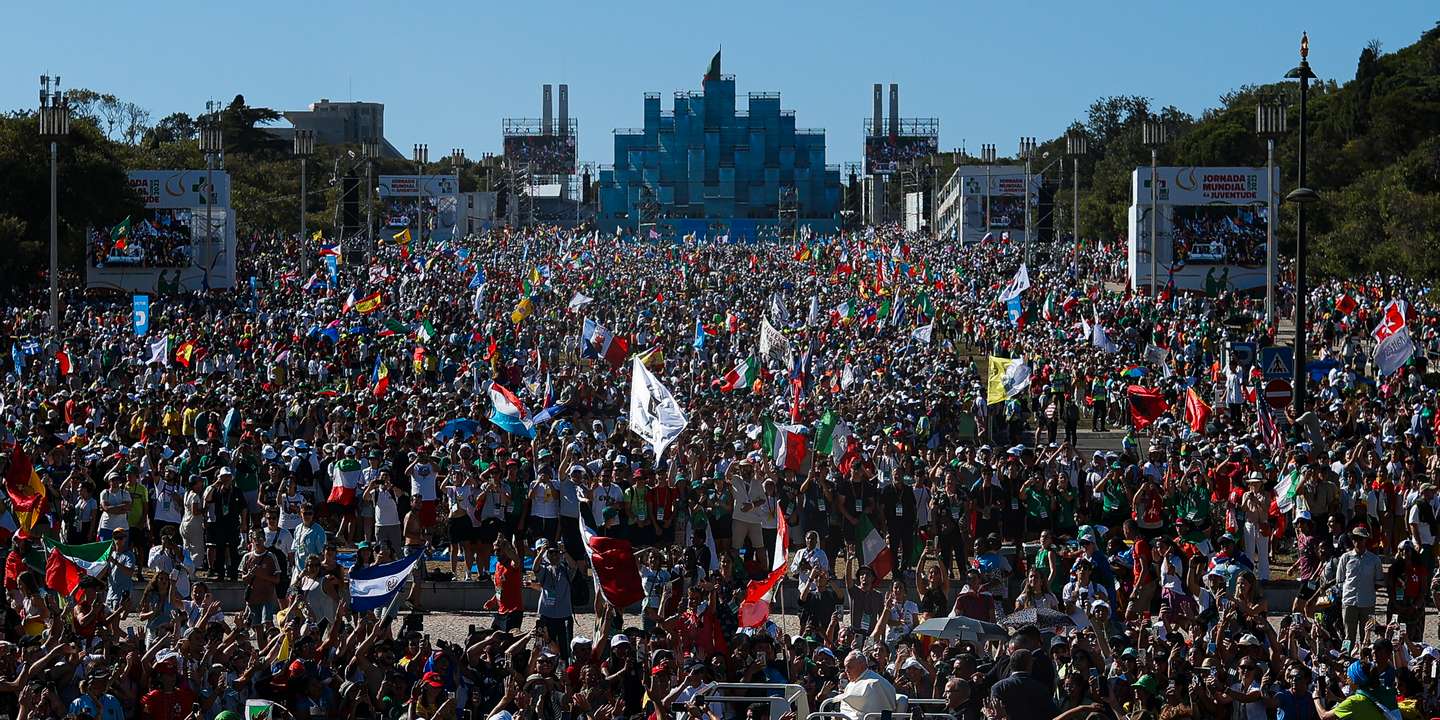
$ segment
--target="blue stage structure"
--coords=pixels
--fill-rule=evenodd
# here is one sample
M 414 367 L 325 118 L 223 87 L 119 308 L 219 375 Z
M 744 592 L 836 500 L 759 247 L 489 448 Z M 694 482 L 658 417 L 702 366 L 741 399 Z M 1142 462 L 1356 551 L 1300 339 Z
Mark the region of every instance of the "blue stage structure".
M 737 111 L 735 76 L 720 74 L 720 55 L 717 51 L 702 82 L 703 92 L 676 91 L 671 112 L 662 112 L 660 94 L 647 92 L 644 97 L 644 127 L 614 130 L 614 166 L 599 170 L 597 222 L 602 231 L 623 230 L 647 237 L 677 238 L 693 233 L 698 238 L 726 237 L 731 241 L 754 240 L 791 233 L 806 225 L 815 233 L 834 232 L 838 226 L 841 197 L 840 167 L 825 165 L 825 130 L 796 128 L 794 112 L 781 110 L 779 93 L 748 93 L 748 111 Z

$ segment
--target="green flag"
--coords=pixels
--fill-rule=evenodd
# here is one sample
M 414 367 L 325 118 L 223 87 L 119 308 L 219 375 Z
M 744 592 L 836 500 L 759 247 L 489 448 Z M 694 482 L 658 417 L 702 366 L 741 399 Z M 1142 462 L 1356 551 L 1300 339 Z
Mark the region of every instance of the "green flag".
M 772 455 L 773 452 L 776 429 L 774 424 L 770 419 L 766 418 L 763 423 L 762 440 L 762 446 L 767 456 Z
M 128 215 L 124 220 L 112 228 L 110 235 L 112 242 L 124 237 L 128 237 L 130 230 L 131 219 Z
M 831 454 L 833 450 L 833 435 L 838 418 L 832 410 L 827 410 L 817 424 L 815 430 L 815 454 Z
M 437 335 L 435 329 L 428 319 L 421 323 L 421 327 L 416 332 L 417 339 L 422 342 L 428 342 Z

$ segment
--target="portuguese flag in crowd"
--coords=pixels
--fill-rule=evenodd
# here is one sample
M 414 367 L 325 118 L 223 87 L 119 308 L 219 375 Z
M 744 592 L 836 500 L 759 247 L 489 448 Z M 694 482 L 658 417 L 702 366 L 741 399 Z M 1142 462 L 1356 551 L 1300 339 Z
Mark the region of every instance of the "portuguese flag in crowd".
M 113 547 L 113 541 L 109 541 L 77 545 L 67 545 L 59 543 L 53 543 L 47 540 L 44 544 L 48 550 L 48 558 L 45 576 L 46 587 L 68 597 L 73 595 L 82 578 L 86 576 L 96 577 L 104 570 Z

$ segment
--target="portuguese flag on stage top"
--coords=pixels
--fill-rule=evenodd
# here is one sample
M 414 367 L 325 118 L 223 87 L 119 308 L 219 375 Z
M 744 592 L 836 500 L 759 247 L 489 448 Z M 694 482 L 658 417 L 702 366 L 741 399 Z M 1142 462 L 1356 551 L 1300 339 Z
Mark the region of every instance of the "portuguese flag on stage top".
M 863 563 L 875 573 L 877 579 L 886 577 L 890 572 L 893 566 L 893 558 L 888 544 L 883 536 L 873 524 L 866 515 L 860 514 L 857 525 L 857 538 Z
M 45 545 L 48 551 L 45 582 L 47 587 L 66 596 L 72 596 L 84 576 L 98 576 L 105 567 L 114 543 L 109 541 L 77 545 L 68 545 L 46 541 Z

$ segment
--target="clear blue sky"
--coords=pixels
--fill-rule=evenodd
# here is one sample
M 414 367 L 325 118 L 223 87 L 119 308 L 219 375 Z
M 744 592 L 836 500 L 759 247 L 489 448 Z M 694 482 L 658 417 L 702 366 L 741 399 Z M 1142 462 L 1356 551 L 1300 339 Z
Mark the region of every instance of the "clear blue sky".
M 666 110 L 673 90 L 695 90 L 714 49 L 724 44 L 724 72 L 736 74 L 739 92 L 778 91 L 800 126 L 826 128 L 829 163 L 860 160 L 862 121 L 870 112 L 872 82 L 899 82 L 902 116 L 940 117 L 943 149 L 994 142 L 1002 154 L 1014 154 L 1018 135 L 1054 136 L 1100 95 L 1140 94 L 1196 114 L 1231 87 L 1275 80 L 1296 63 L 1301 29 L 1310 31 L 1312 64 L 1321 78 L 1352 78 L 1360 49 L 1375 37 L 1390 51 L 1408 45 L 1440 17 L 1435 0 L 1380 0 L 1366 4 L 1328 0 L 1209 0 L 1201 2 L 922 1 L 887 2 L 752 0 L 613 2 L 396 2 L 297 0 L 290 2 L 7 2 L 0 110 L 34 107 L 40 72 L 60 73 L 66 85 L 108 91 L 146 106 L 156 119 L 176 110 L 197 113 L 208 99 L 229 100 L 238 91 L 252 104 L 296 110 L 321 97 L 385 102 L 387 138 L 405 153 L 414 142 L 429 143 L 432 158 L 462 146 L 470 156 L 499 151 L 502 117 L 539 117 L 542 83 L 569 83 L 571 113 L 579 119 L 581 160 L 610 163 L 612 128 L 641 126 L 641 93 L 661 91 Z

